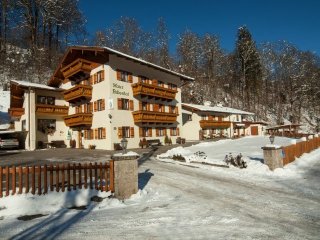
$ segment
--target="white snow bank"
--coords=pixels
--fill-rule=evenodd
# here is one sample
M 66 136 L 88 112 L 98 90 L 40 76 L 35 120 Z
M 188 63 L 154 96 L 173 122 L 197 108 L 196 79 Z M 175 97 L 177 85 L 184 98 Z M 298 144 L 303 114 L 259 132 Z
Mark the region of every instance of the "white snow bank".
M 93 209 L 93 211 L 98 210 L 111 208 L 124 207 L 129 204 L 133 204 L 140 201 L 148 196 L 148 192 L 145 190 L 140 190 L 135 194 L 132 195 L 128 200 L 122 201 L 115 198 L 108 198 L 111 194 L 111 192 L 103 192 L 95 190 L 85 189 L 79 190 L 74 191 L 59 192 L 50 192 L 44 195 L 33 195 L 30 193 L 4 197 L 0 199 L 0 217 L 10 218 L 20 216 L 26 215 L 41 214 L 52 214 L 64 208 L 76 207 L 83 206 L 89 206 L 96 203 L 92 202 L 91 199 L 93 196 L 97 196 L 103 198 L 103 201 L 97 204 Z
M 219 168 L 206 165 L 201 165 L 197 164 L 198 167 L 209 169 L 227 174 L 236 175 L 236 177 L 248 178 L 254 181 L 259 177 L 295 177 L 303 173 L 306 169 L 311 168 L 314 161 L 320 161 L 320 149 L 316 150 L 309 154 L 305 154 L 299 159 L 287 165 L 283 168 L 276 169 L 275 171 L 270 171 L 267 165 L 263 164 L 263 153 L 262 146 L 271 146 L 268 137 L 255 137 L 251 136 L 235 140 L 228 139 L 215 142 L 206 142 L 184 148 L 182 147 L 178 147 L 170 150 L 163 154 L 157 156 L 157 159 L 162 160 L 175 162 L 177 161 L 172 160 L 173 155 L 182 155 L 186 160 L 187 164 L 191 162 L 204 162 L 216 164 L 225 165 L 224 159 L 225 155 L 231 154 L 235 156 L 240 153 L 242 153 L 244 161 L 247 161 L 247 168 L 243 169 L 240 169 L 236 167 L 230 166 L 230 168 Z M 283 137 L 276 137 L 275 141 L 278 145 L 271 145 L 277 147 L 289 145 L 292 143 L 292 139 Z
M 135 152 L 131 151 L 128 152 L 124 154 L 122 153 L 117 153 L 112 156 L 139 156 L 139 154 Z

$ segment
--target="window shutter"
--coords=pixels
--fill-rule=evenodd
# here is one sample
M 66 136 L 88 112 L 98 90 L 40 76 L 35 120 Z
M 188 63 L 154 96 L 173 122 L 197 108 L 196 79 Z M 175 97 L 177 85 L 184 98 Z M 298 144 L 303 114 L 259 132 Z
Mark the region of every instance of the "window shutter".
M 178 126 L 176 129 L 176 135 L 179 136 L 180 134 Z
M 153 107 L 153 111 L 159 111 L 159 105 L 158 104 L 154 104 Z
M 143 110 L 142 107 L 142 102 L 139 102 L 139 110 Z
M 128 78 L 128 82 L 131 83 L 133 82 L 133 77 L 131 73 L 129 73 Z
M 118 127 L 118 138 L 121 139 L 122 137 L 122 127 Z
M 117 79 L 117 80 L 121 80 L 121 71 L 119 70 L 118 69 L 116 73 L 117 77 L 116 75 Z
M 143 130 L 140 126 L 139 131 L 139 137 L 143 137 Z
M 91 114 L 93 111 L 93 102 L 90 102 L 90 110 L 89 108 Z
M 92 75 L 94 76 L 94 84 L 98 83 L 97 82 L 97 74 Z
M 173 136 L 173 131 L 171 127 L 170 130 L 170 136 Z
M 129 103 L 129 108 L 131 112 L 132 110 L 133 112 L 134 108 L 133 100 L 130 100 Z
M 160 129 L 156 128 L 156 135 L 158 138 L 159 134 L 159 130 Z
M 179 114 L 178 110 L 178 106 L 176 106 L 175 109 L 175 113 L 178 114 Z
M 147 111 L 150 111 L 150 103 L 147 103 Z
M 97 101 L 95 101 L 94 104 L 94 110 L 96 113 L 97 109 Z
M 90 85 L 91 85 L 95 84 L 93 82 L 93 75 L 91 75 L 90 78 Z
M 121 110 L 122 110 L 122 99 L 120 98 L 118 98 L 118 109 Z
M 152 137 L 152 128 L 148 128 L 148 136 L 151 137 Z
M 94 134 L 93 130 L 90 130 L 90 139 L 94 139 Z
M 103 128 L 102 131 L 102 138 L 105 139 L 106 137 L 106 128 Z
M 152 82 L 153 85 L 157 85 L 158 81 L 155 79 L 153 79 Z
M 130 127 L 130 137 L 133 138 L 134 138 L 134 127 Z
M 138 76 L 138 83 L 141 83 L 141 78 L 142 77 Z
M 104 77 L 105 71 L 103 69 L 101 72 L 101 80 L 102 82 L 105 78 Z
M 105 110 L 105 99 L 102 99 L 101 102 L 101 110 Z
M 95 134 L 94 138 L 97 139 L 98 139 L 98 129 L 94 129 L 95 133 Z

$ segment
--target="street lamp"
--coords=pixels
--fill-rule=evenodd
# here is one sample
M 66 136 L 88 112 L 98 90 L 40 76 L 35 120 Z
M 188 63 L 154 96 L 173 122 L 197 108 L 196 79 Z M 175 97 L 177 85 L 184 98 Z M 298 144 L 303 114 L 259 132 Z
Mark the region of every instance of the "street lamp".
M 269 139 L 271 144 L 275 143 L 274 142 L 275 136 L 274 135 L 270 135 Z
M 126 138 L 122 138 L 120 142 L 121 144 L 121 146 L 123 150 L 123 154 L 127 153 L 126 152 L 128 141 Z

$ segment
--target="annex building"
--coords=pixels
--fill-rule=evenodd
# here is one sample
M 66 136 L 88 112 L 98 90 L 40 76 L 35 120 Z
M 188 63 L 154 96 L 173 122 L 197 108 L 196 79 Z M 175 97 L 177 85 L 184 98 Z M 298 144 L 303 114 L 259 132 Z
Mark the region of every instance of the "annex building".
M 11 81 L 11 99 L 9 113 L 14 120 L 15 130 L 23 132 L 23 139 L 25 148 L 31 150 L 44 147 L 48 144 L 54 142 L 70 147 L 87 148 L 94 146 L 99 149 L 114 150 L 123 138 L 128 139 L 128 148 L 137 148 L 141 139 L 159 139 L 163 143 L 165 135 L 171 138 L 173 143 L 179 137 L 182 123 L 181 85 L 195 79 L 145 61 L 105 47 L 91 47 L 80 46 L 69 48 L 63 57 L 47 85 L 18 81 Z
M 254 113 L 243 111 L 238 109 L 220 106 L 211 106 L 211 102 L 207 102 L 203 105 L 198 105 L 194 104 L 182 103 L 182 121 L 183 125 L 182 130 L 182 137 L 188 140 L 199 140 L 225 137 L 226 138 L 233 138 L 252 135 L 263 135 L 265 132 L 265 127 L 266 123 L 253 121 Z

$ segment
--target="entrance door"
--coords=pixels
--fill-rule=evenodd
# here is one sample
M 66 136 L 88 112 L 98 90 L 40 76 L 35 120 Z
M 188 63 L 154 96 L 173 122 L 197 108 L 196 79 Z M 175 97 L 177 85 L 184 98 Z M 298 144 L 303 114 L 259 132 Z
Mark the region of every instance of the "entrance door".
M 255 135 L 254 136 L 258 135 L 258 126 L 251 126 L 251 135 Z

